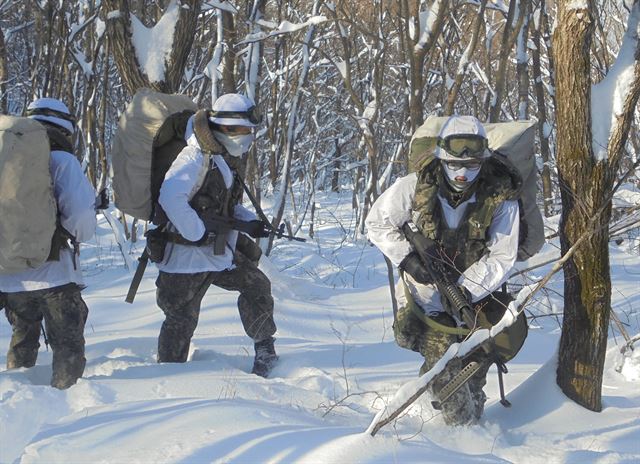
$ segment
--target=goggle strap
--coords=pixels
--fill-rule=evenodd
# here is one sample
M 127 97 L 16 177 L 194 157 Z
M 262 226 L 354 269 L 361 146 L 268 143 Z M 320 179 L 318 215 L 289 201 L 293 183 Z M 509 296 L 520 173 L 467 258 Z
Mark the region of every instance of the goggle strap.
M 248 110 L 244 111 L 210 111 L 210 117 L 226 118 L 237 119 L 246 119 L 255 124 L 258 124 L 259 120 L 255 112 L 255 106 L 251 106 Z
M 75 117 L 69 114 L 64 113 L 46 108 L 33 108 L 26 111 L 26 116 L 34 116 L 38 115 L 43 116 L 47 116 L 59 118 L 69 122 L 75 127 L 76 125 L 76 121 Z

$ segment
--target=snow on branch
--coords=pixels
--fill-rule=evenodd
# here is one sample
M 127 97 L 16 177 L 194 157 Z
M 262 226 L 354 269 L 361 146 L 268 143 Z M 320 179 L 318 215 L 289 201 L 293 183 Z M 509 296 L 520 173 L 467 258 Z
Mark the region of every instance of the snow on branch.
M 130 15 L 131 19 L 132 33 L 132 42 L 136 53 L 136 57 L 143 71 L 148 77 L 151 82 L 161 82 L 165 80 L 165 63 L 172 51 L 175 28 L 180 15 L 180 11 L 179 0 L 171 0 L 165 12 L 158 22 L 153 27 L 148 28 L 133 14 Z
M 434 2 L 428 10 L 420 13 L 420 28 L 419 39 L 415 46 L 416 51 L 422 50 L 426 45 L 430 37 L 433 33 L 434 26 L 439 15 L 441 8 L 444 8 L 444 0 L 435 0 Z
M 519 293 L 516 300 L 511 302 L 500 321 L 490 329 L 480 329 L 475 331 L 461 343 L 455 343 L 451 345 L 440 360 L 427 372 L 418 378 L 408 381 L 399 388 L 394 396 L 384 408 L 378 412 L 365 432 L 373 436 L 385 425 L 392 421 L 397 417 L 420 396 L 426 392 L 428 385 L 434 377 L 441 373 L 453 358 L 462 358 L 469 353 L 477 349 L 485 342 L 516 322 L 519 314 L 524 308 L 530 297 L 540 286 L 532 285 L 523 288 Z
M 311 16 L 307 21 L 300 23 L 292 23 L 286 20 L 283 21 L 278 25 L 272 22 L 261 20 L 257 22 L 261 26 L 274 29 L 268 33 L 264 32 L 249 34 L 246 37 L 243 41 L 239 42 L 240 44 L 245 43 L 263 40 L 272 37 L 280 35 L 292 33 L 308 27 L 317 25 L 329 21 L 327 17 L 320 15 Z
M 602 81 L 592 87 L 591 109 L 592 117 L 592 142 L 594 155 L 597 162 L 608 158 L 608 146 L 611 135 L 616 126 L 617 119 L 623 115 L 625 104 L 633 88 L 634 81 L 640 77 L 636 75 L 639 58 L 640 42 L 640 2 L 635 1 L 629 16 L 627 28 L 616 60 L 608 73 Z

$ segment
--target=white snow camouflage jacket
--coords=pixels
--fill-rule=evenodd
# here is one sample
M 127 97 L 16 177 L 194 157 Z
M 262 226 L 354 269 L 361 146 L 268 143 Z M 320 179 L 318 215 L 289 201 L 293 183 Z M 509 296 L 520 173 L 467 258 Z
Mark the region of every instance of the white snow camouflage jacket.
M 505 201 L 496 209 L 489 231 L 488 253 L 464 271 L 457 282 L 470 292 L 473 302 L 480 300 L 501 286 L 516 261 L 518 246 L 519 224 L 519 214 L 517 201 Z M 418 174 L 413 173 L 398 180 L 377 199 L 366 219 L 369 240 L 375 245 L 397 266 L 413 249 L 400 229 L 412 216 L 412 209 Z M 443 310 L 440 301 L 440 296 L 434 285 L 423 285 L 416 282 L 408 275 L 404 275 L 407 285 L 416 303 L 428 312 L 438 312 Z M 448 226 L 454 228 L 458 226 L 463 217 L 467 205 L 475 200 L 475 195 L 455 209 L 450 206 L 446 200 L 439 198 L 445 220 Z M 399 281 L 395 291 L 400 306 L 406 304 L 403 284 Z
M 193 131 L 193 116 L 188 121 L 185 136 L 187 145 L 180 153 L 167 172 L 160 189 L 159 202 L 166 214 L 173 228 L 189 241 L 198 241 L 205 232 L 205 226 L 189 202 L 202 185 L 209 165 L 208 157 L 203 154 Z M 194 246 L 171 243 L 166 244 L 164 260 L 156 265 L 160 271 L 172 273 L 188 273 L 221 271 L 234 268 L 233 259 L 238 231 L 231 231 L 228 235 L 227 247 L 224 255 L 214 255 L 212 246 Z M 233 173 L 221 155 L 213 155 L 213 161 L 223 177 L 227 188 L 231 188 L 234 182 Z M 246 221 L 256 219 L 255 214 L 240 205 L 235 205 L 234 217 Z
M 74 155 L 65 151 L 53 150 L 50 157 L 50 170 L 54 188 L 54 194 L 62 226 L 75 237 L 78 242 L 85 242 L 93 237 L 96 227 L 95 202 L 95 194 L 94 189 L 85 175 L 80 164 Z M 82 286 L 83 281 L 79 266 L 79 260 L 76 259 L 76 268 L 74 268 L 72 249 L 63 249 L 60 253 L 60 261 L 48 261 L 38 268 L 7 275 L 0 275 L 0 291 L 10 293 L 14 292 L 47 289 L 74 282 Z

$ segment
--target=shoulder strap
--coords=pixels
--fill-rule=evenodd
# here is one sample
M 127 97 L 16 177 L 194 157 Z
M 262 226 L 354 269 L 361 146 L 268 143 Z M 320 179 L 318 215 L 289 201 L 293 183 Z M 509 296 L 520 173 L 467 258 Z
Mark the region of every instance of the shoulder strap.
M 263 211 L 254 195 L 251 192 L 241 175 L 236 172 L 235 174 L 237 179 L 242 185 L 244 190 L 249 198 L 257 213 L 261 220 L 270 226 L 272 230 L 275 230 L 271 224 L 271 222 Z

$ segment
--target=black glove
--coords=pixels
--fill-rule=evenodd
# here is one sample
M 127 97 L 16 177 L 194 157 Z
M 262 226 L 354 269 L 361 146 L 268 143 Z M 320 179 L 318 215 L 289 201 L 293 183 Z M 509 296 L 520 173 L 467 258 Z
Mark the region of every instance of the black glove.
M 247 221 L 245 222 L 240 230 L 246 233 L 252 237 L 257 238 L 267 237 L 271 234 L 264 222 L 256 219 L 257 220 Z
M 106 187 L 101 190 L 96 198 L 95 203 L 95 207 L 96 211 L 100 210 L 104 210 L 109 208 L 109 199 Z
M 417 252 L 413 251 L 406 256 L 398 266 L 400 270 L 409 274 L 416 282 L 427 285 L 435 283 Z

